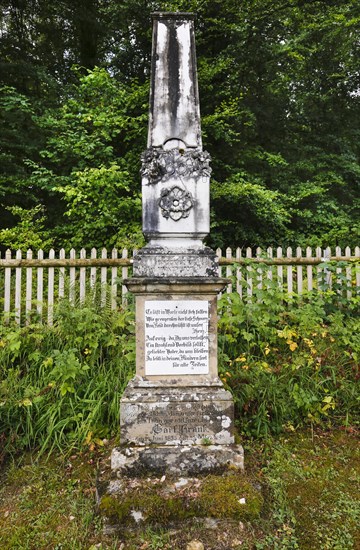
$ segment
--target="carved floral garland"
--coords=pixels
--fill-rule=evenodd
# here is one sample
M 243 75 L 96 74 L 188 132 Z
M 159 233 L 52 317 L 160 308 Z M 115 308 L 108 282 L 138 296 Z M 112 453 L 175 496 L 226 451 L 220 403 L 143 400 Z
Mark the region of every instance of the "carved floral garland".
M 142 153 L 141 158 L 142 162 L 141 175 L 149 180 L 149 183 L 154 184 L 160 181 L 165 181 L 172 177 L 177 177 L 181 178 L 190 176 L 195 178 L 204 177 L 209 177 L 211 173 L 210 163 L 211 158 L 208 152 L 197 149 L 184 150 L 174 149 L 166 151 L 161 149 L 149 148 Z

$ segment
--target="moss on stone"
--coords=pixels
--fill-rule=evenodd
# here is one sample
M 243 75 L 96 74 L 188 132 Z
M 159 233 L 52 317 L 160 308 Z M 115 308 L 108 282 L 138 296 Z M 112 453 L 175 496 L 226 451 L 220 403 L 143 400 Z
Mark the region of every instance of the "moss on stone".
M 211 475 L 204 481 L 199 498 L 199 504 L 202 510 L 202 515 L 218 518 L 245 519 L 252 519 L 259 516 L 263 505 L 263 499 L 260 492 L 242 475 L 232 472 L 221 477 Z
M 99 509 L 101 513 L 109 518 L 112 523 L 130 524 L 135 521 L 132 515 L 132 511 L 141 512 L 143 518 L 149 523 L 168 523 L 192 518 L 211 517 L 222 519 L 241 519 L 245 520 L 258 517 L 262 508 L 263 500 L 261 495 L 244 475 L 237 472 L 230 472 L 222 476 L 211 475 L 194 484 L 190 481 L 182 490 L 174 490 L 174 485 L 149 484 L 146 480 L 143 480 L 141 486 L 124 491 L 118 494 L 106 495 L 102 497 Z

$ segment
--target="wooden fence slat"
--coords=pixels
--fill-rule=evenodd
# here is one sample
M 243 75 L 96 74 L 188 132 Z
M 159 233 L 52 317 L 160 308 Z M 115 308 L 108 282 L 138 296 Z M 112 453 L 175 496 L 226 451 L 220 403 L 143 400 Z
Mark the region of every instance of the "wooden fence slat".
M 226 269 L 226 278 L 232 279 L 232 268 L 231 266 L 227 266 Z M 232 257 L 232 250 L 229 246 L 227 249 L 226 247 L 226 257 L 227 259 L 231 259 Z M 231 293 L 232 291 L 232 282 L 230 282 L 227 286 L 226 291 L 227 293 Z
M 47 315 L 47 321 L 50 326 L 53 324 L 54 301 L 54 282 L 55 270 L 52 266 L 48 271 L 48 297 L 47 304 L 48 308 Z M 49 258 L 54 260 L 55 256 L 55 252 L 52 248 L 49 252 Z
M 75 305 L 76 293 L 76 269 L 72 266 L 69 270 L 69 298 L 70 304 Z M 70 259 L 75 259 L 76 257 L 76 251 L 72 248 L 70 251 Z
M 112 267 L 111 270 L 111 309 L 115 310 L 117 306 L 117 286 L 118 268 L 116 267 Z M 112 257 L 113 259 L 117 259 L 118 255 L 118 251 L 114 248 L 112 251 Z
M 93 298 L 95 298 L 95 288 L 96 282 L 97 268 L 95 267 L 91 267 L 90 270 L 90 287 L 94 295 Z M 90 255 L 92 260 L 96 259 L 97 257 L 97 250 L 94 248 L 91 249 L 91 253 Z
M 293 292 L 293 269 L 291 265 L 289 266 L 287 266 L 287 289 L 289 294 L 292 294 Z M 286 252 L 287 258 L 292 258 L 292 248 L 290 247 L 288 247 Z
M 273 279 L 273 267 L 269 265 L 269 269 L 267 271 L 267 279 L 270 281 L 274 280 Z M 273 257 L 273 249 L 272 247 L 268 247 L 267 250 L 267 257 L 270 259 L 274 258 Z
M 5 321 L 8 321 L 11 309 L 11 268 L 5 268 L 4 285 L 4 307 Z M 11 252 L 10 250 L 6 250 L 5 255 L 5 259 L 7 260 L 11 260 Z
M 260 268 L 259 268 L 255 271 L 257 272 L 256 276 L 257 282 L 257 287 L 258 289 L 262 289 L 263 287 L 263 270 Z M 259 247 L 257 247 L 256 250 L 256 258 L 259 259 L 261 258 L 262 254 L 262 249 Z
M 29 267 L 30 268 L 26 268 L 26 287 L 25 306 L 25 310 L 26 322 L 28 323 L 32 308 L 32 282 L 33 268 Z M 29 249 L 26 255 L 27 259 L 32 259 L 32 254 L 33 256 L 32 250 Z
M 346 295 L 347 293 L 347 298 L 350 300 L 352 296 L 352 270 L 351 266 L 347 266 L 345 270 L 346 277 L 347 283 L 347 290 Z M 346 247 L 345 250 L 345 255 L 347 255 L 351 256 L 351 251 L 350 247 Z
M 128 290 L 126 286 L 127 285 L 122 284 L 121 290 L 122 296 L 122 303 L 125 304 L 127 300 L 126 297 Z M 121 271 L 121 275 L 122 281 L 123 281 L 128 278 L 128 269 L 127 267 L 123 267 Z M 122 258 L 127 260 L 128 256 L 128 250 L 123 248 L 122 253 Z
M 316 269 L 317 278 L 316 276 L 317 286 L 318 289 L 322 278 L 322 268 L 318 267 Z M 321 247 L 316 247 L 315 252 L 315 254 L 316 258 L 322 262 L 322 251 Z
M 247 274 L 246 276 L 247 288 L 247 295 L 251 300 L 251 298 L 253 294 L 253 270 L 251 266 L 248 266 L 246 270 Z M 246 258 L 252 258 L 252 250 L 249 246 L 246 250 Z
M 239 266 L 236 270 L 237 294 L 238 293 L 242 298 L 243 294 L 242 277 L 242 271 L 240 267 Z M 238 260 L 241 258 L 242 254 L 241 248 L 239 246 L 236 250 L 236 259 Z
M 356 263 L 355 268 L 355 280 L 358 294 L 359 292 L 360 294 L 360 265 Z M 355 247 L 355 256 L 356 258 L 360 258 L 360 247 L 356 246 L 358 247 Z
M 65 295 L 65 276 L 66 278 L 65 272 L 65 268 L 60 266 L 59 271 L 59 291 L 58 289 L 59 300 L 63 299 Z M 59 258 L 60 260 L 64 260 L 66 256 L 65 251 L 62 247 L 59 252 Z
M 102 267 L 100 271 L 102 273 L 100 274 L 101 280 L 101 306 L 104 307 L 106 303 L 106 294 L 107 274 L 107 269 L 106 267 Z M 103 258 L 107 258 L 107 251 L 104 247 L 101 252 L 101 257 Z
M 300 264 L 296 267 L 297 275 L 297 290 L 298 294 L 302 294 L 303 292 L 303 268 Z M 302 248 L 297 246 L 296 251 L 296 257 L 301 259 L 302 255 Z
M 79 299 L 81 304 L 83 304 L 85 300 L 86 290 L 86 268 L 84 267 L 80 267 L 79 280 Z M 86 251 L 83 247 L 80 251 L 80 259 L 86 259 Z
M 324 269 L 325 277 L 325 282 L 326 288 L 329 288 L 329 290 L 332 286 L 332 275 L 330 270 L 325 267 Z M 328 247 L 324 250 L 323 254 L 325 262 L 326 261 L 330 261 L 331 255 L 331 249 L 332 248 Z
M 336 279 L 336 283 L 339 288 L 340 289 L 342 282 L 341 277 L 337 277 Z M 338 254 L 342 255 L 341 254 L 341 247 L 337 246 L 335 249 L 336 256 Z M 342 273 L 342 269 L 337 267 L 336 269 L 336 273 L 337 275 L 341 275 Z M 342 291 L 338 290 L 338 293 Z
M 40 321 L 42 320 L 43 312 L 43 270 L 45 270 L 41 267 L 37 267 L 37 279 L 36 288 L 37 286 L 36 299 L 37 303 L 36 305 L 37 311 Z M 40 249 L 37 254 L 38 260 L 42 260 L 44 255 L 43 251 L 44 250 Z
M 307 287 L 308 291 L 312 291 L 313 289 L 313 267 L 310 265 L 308 265 L 307 268 Z M 312 249 L 311 247 L 307 247 L 306 250 L 306 258 L 311 258 L 312 256 Z
M 18 324 L 20 324 L 21 320 L 21 289 L 22 269 L 20 268 L 16 268 L 15 271 L 15 319 Z M 17 250 L 16 255 L 16 259 L 20 260 L 22 258 L 22 254 L 21 250 Z
M 221 248 L 217 248 L 215 252 L 217 257 L 218 257 L 219 261 L 219 277 L 222 277 L 222 268 L 220 264 L 220 261 L 222 257 L 222 252 Z
M 281 292 L 283 289 L 283 268 L 280 264 L 277 268 L 277 271 L 278 285 Z M 281 247 L 278 247 L 277 250 L 277 258 L 280 259 L 283 257 L 283 252 Z

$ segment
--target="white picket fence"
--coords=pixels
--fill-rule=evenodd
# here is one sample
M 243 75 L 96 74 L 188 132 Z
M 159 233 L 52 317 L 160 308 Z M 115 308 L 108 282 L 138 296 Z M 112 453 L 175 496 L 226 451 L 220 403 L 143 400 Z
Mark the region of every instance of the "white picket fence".
M 85 248 L 77 252 L 73 248 L 67 256 L 63 248 L 57 254 L 51 249 L 46 259 L 42 249 L 35 253 L 29 249 L 25 255 L 19 250 L 13 255 L 9 249 L 0 259 L 0 310 L 5 321 L 13 316 L 17 323 L 28 322 L 34 315 L 39 320 L 52 324 L 55 304 L 66 298 L 71 303 L 82 303 L 89 294 L 93 296 L 98 295 L 101 304 L 109 303 L 111 308 L 115 309 L 121 301 L 126 300 L 127 289 L 121 282 L 130 276 L 133 251 L 112 249 L 109 253 L 105 248 L 100 251 L 92 249 L 88 255 Z M 221 249 L 216 250 L 220 266 L 220 275 L 232 279 L 227 288 L 228 293 L 235 290 L 245 299 L 251 299 L 255 286 L 262 288 L 267 280 L 274 280 L 281 289 L 290 294 L 314 290 L 319 287 L 319 282 L 325 280 L 328 287 L 334 285 L 343 286 L 345 296 L 349 299 L 360 290 L 360 248 L 356 247 L 353 253 L 348 246 L 343 252 L 338 246 L 333 255 L 330 248 L 324 250 L 307 248 L 303 252 L 301 248 L 283 250 L 282 248 L 264 250 L 247 248 L 225 249 L 225 255 Z M 328 269 L 332 262 L 337 262 L 337 269 Z

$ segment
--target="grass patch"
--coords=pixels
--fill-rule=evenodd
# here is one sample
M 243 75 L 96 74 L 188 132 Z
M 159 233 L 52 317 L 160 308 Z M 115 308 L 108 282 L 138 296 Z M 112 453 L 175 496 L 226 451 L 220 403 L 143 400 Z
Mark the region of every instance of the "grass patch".
M 148 549 L 183 550 L 188 542 L 195 539 L 202 541 L 207 550 L 254 549 L 295 549 L 356 550 L 360 548 L 359 526 L 360 512 L 360 456 L 359 435 L 345 430 L 319 431 L 306 431 L 269 439 L 261 443 L 249 440 L 245 441 L 246 453 L 246 474 L 229 475 L 218 479 L 214 476 L 208 476 L 198 494 L 183 492 L 182 499 L 192 505 L 180 506 L 173 494 L 168 495 L 166 504 L 161 498 L 155 502 L 150 492 L 139 495 L 134 491 L 123 502 L 136 509 L 142 499 L 155 521 L 154 525 L 145 524 L 116 538 L 103 535 L 101 517 L 96 514 L 94 493 L 97 466 L 109 455 L 109 448 L 79 452 L 65 459 L 54 454 L 47 461 L 30 453 L 20 460 L 9 463 L 3 475 L 0 493 L 0 546 L 3 550 L 18 549 L 118 549 L 131 550 Z M 252 512 L 246 515 L 245 508 L 237 508 L 232 500 L 244 497 L 250 505 L 251 495 L 255 498 Z M 191 506 L 201 508 L 208 519 L 205 523 L 189 518 Z M 165 527 L 165 519 L 183 520 L 182 526 Z M 209 518 L 219 520 L 216 528 L 209 526 Z M 230 509 L 232 517 L 225 519 Z

